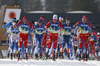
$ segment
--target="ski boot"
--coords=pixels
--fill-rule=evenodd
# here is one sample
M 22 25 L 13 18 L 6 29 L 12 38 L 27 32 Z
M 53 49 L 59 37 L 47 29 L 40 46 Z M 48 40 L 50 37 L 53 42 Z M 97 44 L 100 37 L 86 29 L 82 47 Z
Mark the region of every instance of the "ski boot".
M 68 52 L 68 59 L 70 59 L 70 54 Z
M 31 57 L 33 60 L 33 54 L 31 52 Z
M 56 53 L 56 60 L 58 57 L 58 53 Z
M 40 59 L 42 59 L 42 53 L 40 53 Z
M 86 56 L 85 60 L 88 61 L 88 54 L 86 54 Z
M 9 54 L 8 52 L 7 58 L 9 58 Z
M 26 52 L 26 59 L 28 62 L 28 54 Z
M 56 59 L 54 54 L 53 59 L 54 62 Z
M 79 61 L 81 61 L 81 54 L 79 54 Z
M 85 61 L 86 57 L 85 53 L 84 55 L 83 53 L 83 61 Z
M 35 59 L 38 60 L 38 54 L 35 54 Z
M 48 53 L 44 54 L 46 55 L 45 60 L 47 60 L 49 58 Z
M 62 51 L 61 56 L 61 58 L 64 59 L 64 56 Z
M 11 52 L 11 61 L 13 58 L 13 54 Z
M 20 53 L 18 53 L 18 62 L 20 59 Z

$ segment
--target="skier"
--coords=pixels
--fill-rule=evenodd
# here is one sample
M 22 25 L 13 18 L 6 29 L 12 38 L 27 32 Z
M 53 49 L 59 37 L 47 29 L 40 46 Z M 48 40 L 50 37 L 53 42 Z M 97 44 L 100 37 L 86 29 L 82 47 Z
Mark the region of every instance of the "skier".
M 39 18 L 38 23 L 35 28 L 35 30 L 36 34 L 35 32 L 36 40 L 36 48 L 34 49 L 36 49 L 35 53 L 35 57 L 38 61 L 38 52 L 40 56 L 40 59 L 42 59 L 42 45 L 41 47 L 43 38 L 43 32 L 45 29 L 43 23 L 42 25 L 42 20 L 40 19 Z
M 20 51 L 22 48 L 23 43 L 24 41 L 24 46 L 26 50 L 26 61 L 28 58 L 28 53 L 27 55 L 28 49 L 27 48 L 28 40 L 28 36 L 29 30 L 32 26 L 32 23 L 29 22 L 27 18 L 28 17 L 23 17 L 23 20 L 18 22 L 18 24 L 14 27 L 18 27 L 18 25 L 20 29 L 19 40 L 19 47 L 18 60 L 20 59 Z
M 42 48 L 43 52 L 42 50 L 43 55 L 43 59 L 44 59 L 46 52 L 45 53 L 46 48 L 47 38 L 47 31 L 45 29 L 43 32 L 43 37 Z M 45 17 L 43 15 L 41 16 L 40 17 L 40 18 L 42 21 L 43 26 L 45 27 L 46 23 L 45 21 Z
M 63 38 L 63 33 L 62 29 L 60 29 L 58 37 L 58 41 L 56 54 L 56 58 L 60 57 L 63 58 L 65 58 L 63 56 L 63 50 L 62 46 Z M 59 22 L 63 25 L 63 17 L 61 15 L 59 18 Z M 62 51 L 60 51 L 61 49 Z
M 6 22 L 2 23 L 5 24 L 1 27 L 4 28 L 8 27 L 6 30 L 7 30 L 6 34 L 9 38 L 9 45 L 8 52 L 8 56 L 7 56 L 9 59 L 9 55 L 11 51 L 11 44 L 12 46 L 11 41 L 11 34 L 10 33 L 11 29 L 9 27 L 11 27 L 16 20 L 15 16 L 12 20 L 13 21 L 6 24 Z
M 53 59 L 55 62 L 55 55 L 57 46 L 58 38 L 58 33 L 61 26 L 62 28 L 62 24 L 57 21 L 58 17 L 55 13 L 53 16 L 53 21 L 50 21 L 46 24 L 45 29 L 48 29 L 46 28 L 50 26 L 50 31 L 51 29 L 49 37 L 50 41 L 48 45 L 49 50 L 48 50 L 49 52 L 52 45 L 52 42 L 55 42 L 53 44 L 54 54 Z M 46 58 L 47 60 L 47 56 L 46 54 Z
M 90 42 L 94 55 L 96 59 L 97 57 L 97 56 L 95 48 L 95 43 L 96 39 L 95 41 L 95 36 L 98 38 L 99 37 L 95 31 L 92 32 L 94 33 L 92 33 Z
M 11 51 L 11 32 L 10 34 L 11 30 L 9 27 L 5 30 L 7 30 L 6 34 L 7 36 L 8 39 L 9 37 L 9 45 L 7 57 L 8 59 Z
M 11 28 L 11 45 L 12 43 L 11 47 L 12 51 L 11 49 L 11 61 L 13 57 L 13 55 L 15 56 L 16 51 L 18 56 L 18 46 L 19 34 L 20 30 L 19 32 L 19 28 L 14 28 L 14 27 L 16 23 L 16 18 L 13 24 L 10 28 Z M 14 53 L 15 54 L 13 54 L 13 53 Z
M 29 34 L 28 39 L 28 54 L 29 58 L 32 58 L 32 53 L 31 55 L 32 47 L 32 36 L 33 35 Z
M 68 59 L 70 59 L 70 39 L 72 32 L 73 27 L 70 22 L 70 18 L 68 17 L 67 16 L 65 23 L 63 25 L 63 47 L 65 51 L 65 47 L 67 50 Z M 66 48 L 66 43 L 67 43 L 67 47 Z
M 90 24 L 88 20 L 87 22 L 87 16 L 85 14 L 82 18 L 82 21 L 79 21 L 78 24 L 77 28 L 75 29 L 75 33 L 76 35 L 78 28 L 79 30 L 79 39 L 80 47 L 79 47 L 80 49 L 79 60 L 81 60 L 81 58 L 82 49 L 84 46 L 85 54 L 83 54 L 83 60 L 85 57 L 86 62 L 88 58 L 87 48 L 88 50 L 89 37 L 91 35 L 92 31 L 91 27 L 90 29 Z
M 32 44 L 31 55 L 32 59 L 33 57 L 32 56 L 35 55 L 35 51 L 36 43 L 36 34 L 35 27 L 38 23 L 39 22 L 35 22 L 35 23 L 32 28 L 31 28 L 29 33 L 32 39 L 32 43 L 30 44 Z

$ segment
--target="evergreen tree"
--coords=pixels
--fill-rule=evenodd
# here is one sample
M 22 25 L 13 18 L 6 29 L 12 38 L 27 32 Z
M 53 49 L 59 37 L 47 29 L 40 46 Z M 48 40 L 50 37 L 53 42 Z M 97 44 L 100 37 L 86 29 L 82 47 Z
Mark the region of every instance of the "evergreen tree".
M 97 12 L 98 10 L 98 2 L 97 2 L 94 0 L 72 0 L 71 5 L 71 10 L 76 11 L 88 11 Z
M 40 9 L 40 5 L 38 4 L 40 4 L 40 0 L 29 0 L 28 6 L 29 4 L 28 9 L 29 7 L 28 11 L 36 11 Z
M 68 11 L 70 9 L 70 5 L 69 2 L 71 1 L 67 0 L 46 0 L 46 7 L 47 5 L 46 10 L 56 12 L 62 13 Z

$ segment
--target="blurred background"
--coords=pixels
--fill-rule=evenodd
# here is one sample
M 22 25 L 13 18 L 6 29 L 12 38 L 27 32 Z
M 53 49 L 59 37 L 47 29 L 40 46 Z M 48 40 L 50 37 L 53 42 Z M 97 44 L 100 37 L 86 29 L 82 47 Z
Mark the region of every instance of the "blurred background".
M 52 16 L 53 14 L 57 14 L 59 16 L 63 16 L 65 20 L 66 17 L 70 17 L 71 19 L 72 24 L 74 24 L 79 21 L 81 20 L 83 15 L 87 15 L 88 16 L 88 20 L 90 21 L 97 27 L 96 32 L 99 31 L 100 31 L 99 28 L 100 28 L 99 24 L 100 26 L 100 0 L 0 0 L 0 9 L 2 5 L 11 6 L 19 6 L 22 10 L 20 18 L 21 19 L 25 16 L 27 16 L 29 21 L 31 22 L 34 21 L 32 22 L 38 21 L 38 20 L 42 14 L 43 15 L 45 16 L 45 21 L 47 22 L 51 20 L 52 20 Z
M 21 10 L 20 18 L 21 20 L 24 16 L 28 17 L 28 21 L 33 22 L 38 21 L 38 20 L 42 14 L 43 15 L 45 16 L 45 21 L 48 22 L 51 20 L 52 20 L 52 16 L 53 14 L 57 14 L 59 16 L 57 17 L 62 16 L 63 16 L 64 20 L 64 22 L 66 17 L 70 17 L 71 18 L 71 22 L 73 25 L 77 22 L 82 20 L 82 16 L 85 15 L 87 15 L 88 19 L 88 21 L 89 21 L 97 28 L 93 29 L 93 31 L 100 32 L 100 0 L 0 0 L 0 15 L 4 15 L 3 14 L 4 11 L 1 11 L 5 9 L 2 7 L 5 6 L 19 6 L 22 11 Z M 2 27 L 0 29 L 1 29 L 0 34 L 1 35 L 0 38 L 1 42 L 0 40 L 0 49 L 1 47 L 0 53 L 2 49 L 3 54 L 4 53 L 6 53 L 2 55 L 4 56 L 8 55 L 6 54 L 8 49 L 8 45 L 9 45 L 7 40 L 8 40 L 6 35 L 5 34 L 6 30 L 2 29 Z M 0 19 L 4 18 L 1 16 L 0 16 Z M 2 26 L 1 23 L 1 19 L 0 21 L 0 25 Z
M 11 6 L 19 5 L 23 12 L 38 11 L 50 11 L 56 13 L 65 13 L 69 11 L 89 11 L 95 13 L 100 12 L 100 0 L 0 0 L 0 6 L 4 5 Z

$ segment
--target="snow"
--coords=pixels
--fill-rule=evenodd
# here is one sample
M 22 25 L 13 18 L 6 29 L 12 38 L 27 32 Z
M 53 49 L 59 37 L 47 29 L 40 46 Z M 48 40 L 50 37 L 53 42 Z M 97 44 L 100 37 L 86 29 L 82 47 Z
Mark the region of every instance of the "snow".
M 51 11 L 28 11 L 30 12 L 26 12 L 29 13 L 54 13 Z
M 87 61 L 88 62 L 84 61 L 84 63 L 81 59 L 81 61 L 75 60 L 61 59 L 57 59 L 56 61 L 48 60 L 39 60 L 29 59 L 28 61 L 24 60 L 17 61 L 17 59 L 9 60 L 11 59 L 0 59 L 0 66 L 100 66 L 100 61 L 97 61 L 93 60 L 95 61 L 91 60 Z
M 93 13 L 89 11 L 68 11 L 70 12 L 65 12 L 68 13 Z

